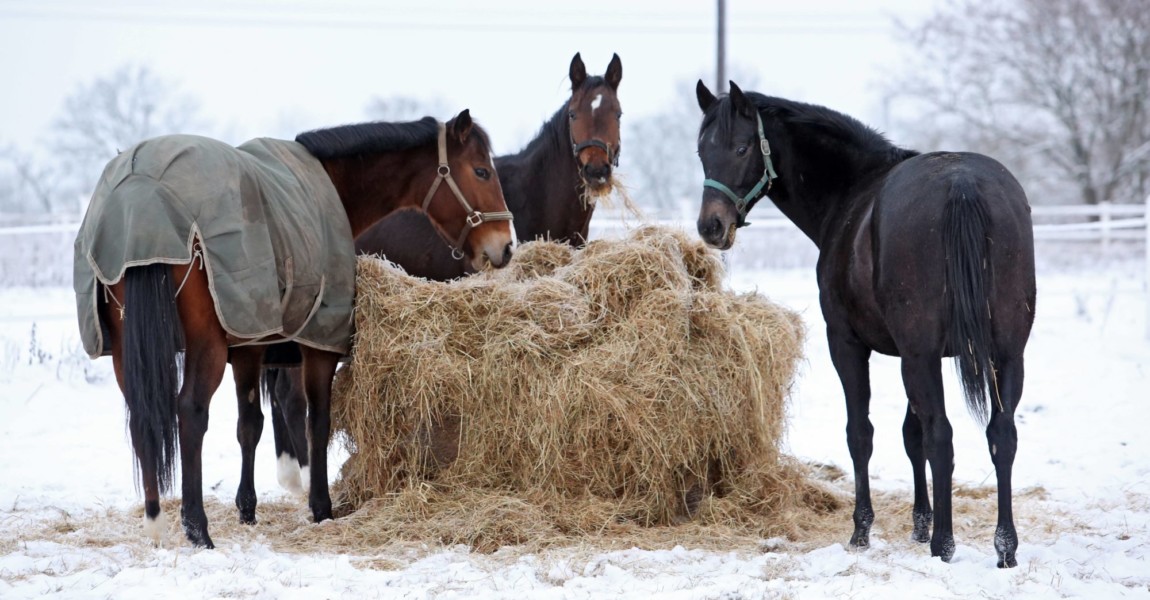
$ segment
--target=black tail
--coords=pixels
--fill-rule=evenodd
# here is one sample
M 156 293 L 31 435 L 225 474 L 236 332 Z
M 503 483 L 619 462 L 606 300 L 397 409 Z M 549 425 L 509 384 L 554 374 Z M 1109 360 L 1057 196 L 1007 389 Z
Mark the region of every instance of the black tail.
M 261 369 L 261 398 L 262 404 L 266 407 L 272 407 L 276 406 L 276 389 L 280 374 L 280 369 L 270 367 Z
M 974 418 L 984 425 L 988 422 L 988 389 L 996 385 L 992 353 L 990 301 L 990 267 L 988 261 L 987 210 L 974 182 L 960 175 L 952 184 L 945 212 L 943 231 L 946 256 L 946 285 L 951 297 L 950 340 L 968 409 Z
M 160 493 L 165 493 L 171 487 L 177 455 L 178 424 L 177 419 L 177 400 L 181 367 L 178 354 L 182 348 L 182 328 L 175 301 L 175 294 L 168 264 L 154 264 L 129 268 L 125 275 L 123 366 L 129 427 L 141 468 L 157 473 Z

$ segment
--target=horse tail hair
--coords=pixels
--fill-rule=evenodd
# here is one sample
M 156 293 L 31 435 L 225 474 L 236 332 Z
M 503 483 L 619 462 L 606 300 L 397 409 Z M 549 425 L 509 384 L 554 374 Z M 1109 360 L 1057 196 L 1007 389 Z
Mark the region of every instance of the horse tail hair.
M 276 405 L 276 389 L 280 374 L 280 368 L 261 368 L 260 384 L 262 395 L 261 401 L 265 407 Z
M 125 274 L 123 357 L 124 388 L 128 414 L 128 423 L 140 468 L 156 473 L 160 494 L 170 489 L 176 463 L 178 444 L 177 397 L 179 389 L 181 365 L 179 354 L 183 346 L 183 332 L 175 300 L 175 294 L 169 266 L 164 263 L 129 268 Z
M 988 261 L 988 216 L 986 206 L 972 178 L 959 175 L 952 183 L 945 209 L 943 225 L 946 287 L 949 293 L 951 309 L 949 332 L 950 347 L 953 352 L 968 411 L 980 423 L 985 425 L 989 419 L 988 392 L 996 384 L 992 352 L 991 318 L 989 299 L 991 266 Z

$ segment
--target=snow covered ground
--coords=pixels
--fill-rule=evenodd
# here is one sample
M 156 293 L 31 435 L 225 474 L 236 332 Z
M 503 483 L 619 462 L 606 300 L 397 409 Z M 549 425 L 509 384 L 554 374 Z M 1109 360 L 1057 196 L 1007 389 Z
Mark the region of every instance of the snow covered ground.
M 587 547 L 530 554 L 509 549 L 486 556 L 461 547 L 368 556 L 279 553 L 257 535 L 238 543 L 213 529 L 216 551 L 193 550 L 177 537 L 160 549 L 139 541 L 139 523 L 121 517 L 139 506 L 124 421 L 123 402 L 111 376 L 110 358 L 90 363 L 79 350 L 71 291 L 63 288 L 0 288 L 0 598 L 187 598 L 194 597 L 329 598 L 873 598 L 905 597 L 1150 598 L 1150 343 L 1146 336 L 1146 296 L 1140 261 L 1121 261 L 1082 269 L 1040 272 L 1037 319 L 1027 355 L 1026 387 L 1018 417 L 1019 449 L 1015 468 L 1016 510 L 1033 516 L 1020 526 L 1019 568 L 998 571 L 989 541 L 994 518 L 971 524 L 987 535 L 980 541 L 957 537 L 958 550 L 951 565 L 930 558 L 928 548 L 892 533 L 894 516 L 879 513 L 868 552 L 849 552 L 842 541 L 811 550 L 780 540 L 768 540 L 756 551 L 720 552 L 683 546 L 654 550 L 602 551 Z M 737 289 L 754 289 L 802 312 L 810 327 L 807 357 L 792 399 L 788 448 L 797 457 L 836 465 L 850 473 L 841 390 L 827 355 L 810 269 L 735 271 L 730 284 Z M 896 360 L 878 356 L 872 360 L 872 418 L 876 431 L 871 483 L 876 490 L 897 492 L 910 500 L 910 473 L 900 437 L 905 403 Z M 234 431 L 236 409 L 228 378 L 213 402 L 204 452 L 205 493 L 230 508 L 238 481 L 239 453 Z M 955 431 L 956 483 L 974 488 L 995 483 L 984 436 L 962 407 L 947 365 L 948 405 Z M 270 430 L 258 449 L 256 481 L 261 502 L 296 502 L 276 486 Z M 75 526 L 98 530 L 106 517 L 107 544 L 78 544 L 68 535 Z

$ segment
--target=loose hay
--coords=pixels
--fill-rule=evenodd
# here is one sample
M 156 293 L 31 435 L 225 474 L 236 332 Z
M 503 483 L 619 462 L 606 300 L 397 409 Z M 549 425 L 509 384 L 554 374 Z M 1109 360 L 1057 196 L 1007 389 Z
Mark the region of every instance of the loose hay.
M 802 471 L 780 455 L 785 402 L 800 355 L 804 331 L 799 316 L 754 294 L 736 294 L 721 290 L 722 266 L 715 254 L 681 232 L 644 226 L 622 241 L 593 241 L 578 253 L 547 241 L 525 243 L 510 267 L 445 284 L 413 278 L 378 258 L 359 259 L 354 361 L 337 375 L 333 400 L 333 426 L 351 453 L 335 486 L 336 502 L 376 529 L 403 536 L 414 523 L 432 538 L 490 549 L 541 537 L 597 534 L 613 528 L 696 522 L 746 527 L 766 536 L 796 534 L 795 514 L 831 511 L 839 500 L 802 477 Z

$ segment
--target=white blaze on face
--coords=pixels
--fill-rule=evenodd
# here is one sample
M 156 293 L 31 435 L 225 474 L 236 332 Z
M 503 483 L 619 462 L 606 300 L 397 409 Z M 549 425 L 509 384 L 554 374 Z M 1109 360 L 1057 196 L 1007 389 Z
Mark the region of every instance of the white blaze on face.
M 592 100 L 591 104 L 592 114 L 598 109 L 601 104 L 602 100 L 602 93 L 596 95 L 596 97 Z

